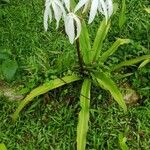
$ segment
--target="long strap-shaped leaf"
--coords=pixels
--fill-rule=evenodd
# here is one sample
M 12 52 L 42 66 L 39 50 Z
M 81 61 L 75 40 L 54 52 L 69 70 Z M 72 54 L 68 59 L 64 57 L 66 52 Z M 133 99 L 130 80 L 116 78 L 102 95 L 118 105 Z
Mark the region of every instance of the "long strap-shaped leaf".
M 121 64 L 116 65 L 111 68 L 111 71 L 114 71 L 121 68 L 121 67 L 133 65 L 138 63 L 144 60 L 149 59 L 150 59 L 150 55 L 146 55 L 138 57 L 137 58 L 125 61 L 120 63 Z
M 84 20 L 82 20 L 82 30 L 79 38 L 80 44 L 80 49 L 82 53 L 83 59 L 85 64 L 89 64 L 91 59 L 90 57 L 91 55 L 90 54 L 91 48 L 89 35 L 88 30 L 86 24 Z
M 138 68 L 140 69 L 141 68 L 145 66 L 149 63 L 150 63 L 150 59 L 147 59 L 145 60 L 140 64 Z
M 110 21 L 107 22 L 107 24 L 105 18 L 101 23 L 97 32 L 94 42 L 92 49 L 91 53 L 92 51 L 93 54 L 93 58 L 92 60 L 93 62 L 97 61 L 98 58 L 100 54 L 102 49 L 102 45 L 105 38 L 109 30 L 110 26 Z
M 82 86 L 80 98 L 80 102 L 81 110 L 79 114 L 79 119 L 77 129 L 77 150 L 85 150 L 86 144 L 86 137 L 88 129 L 89 114 L 90 100 L 90 93 L 91 83 L 90 79 L 85 79 Z
M 109 49 L 105 52 L 104 52 L 100 58 L 100 62 L 103 63 L 107 60 L 107 58 L 113 54 L 118 48 L 120 46 L 124 44 L 127 44 L 131 42 L 131 40 L 127 39 L 122 39 L 118 38 Z
M 126 11 L 126 4 L 125 0 L 122 0 L 122 7 L 121 5 L 122 9 L 121 7 L 121 12 L 119 16 L 119 28 L 122 28 L 123 24 L 124 25 L 126 21 L 126 13 L 125 15 Z
M 0 150 L 7 150 L 7 149 L 5 145 L 6 144 L 0 143 Z
M 34 97 L 35 99 L 35 97 L 45 93 L 49 91 L 64 85 L 75 81 L 80 80 L 80 77 L 76 76 L 77 75 L 73 75 L 71 76 L 67 76 L 62 78 L 58 78 L 50 81 L 47 83 L 46 83 L 43 85 L 36 88 L 32 91 L 31 91 L 29 95 L 27 95 L 23 101 L 21 101 L 20 105 L 18 107 L 12 117 L 14 121 L 16 120 L 20 112 L 29 102 L 33 100 Z
M 98 73 L 93 74 L 93 77 L 95 77 L 97 81 L 102 88 L 104 88 L 110 92 L 113 97 L 117 102 L 123 109 L 126 113 L 127 109 L 125 102 L 121 93 L 116 85 L 113 81 L 113 80 L 109 78 L 106 74 L 102 72 L 98 72 Z

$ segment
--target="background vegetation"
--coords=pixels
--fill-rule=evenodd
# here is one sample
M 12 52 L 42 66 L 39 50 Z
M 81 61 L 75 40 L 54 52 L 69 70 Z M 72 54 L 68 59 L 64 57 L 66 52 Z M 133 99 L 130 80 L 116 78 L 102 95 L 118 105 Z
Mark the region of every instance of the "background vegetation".
M 43 19 L 44 1 L 14 0 L 9 3 L 4 3 L 0 0 L 0 52 L 8 52 L 12 60 L 16 60 L 18 63 L 18 68 L 13 81 L 9 83 L 9 86 L 17 85 L 21 85 L 21 93 L 25 94 L 35 87 L 48 80 L 64 74 L 70 74 L 75 67 L 76 69 L 76 57 L 74 47 L 70 45 L 66 36 L 65 37 L 63 25 L 56 32 L 54 23 L 50 24 L 49 32 L 45 33 L 43 27 Z M 38 150 L 36 149 L 45 150 L 71 150 L 75 149 L 76 143 L 76 133 L 77 117 L 79 110 L 79 95 L 78 91 L 79 85 L 76 84 L 63 87 L 38 98 L 23 111 L 21 116 L 17 122 L 13 124 L 11 121 L 11 115 L 17 107 L 18 101 L 8 101 L 4 96 L 0 96 L 0 142 L 5 143 L 10 150 Z M 88 134 L 88 139 L 87 149 L 92 150 L 119 149 L 119 134 L 122 133 L 127 139 L 127 144 L 130 150 L 146 150 L 150 149 L 150 100 L 150 64 L 139 70 L 137 66 L 133 66 L 120 71 L 128 73 L 132 72 L 133 74 L 122 81 L 116 79 L 120 85 L 122 82 L 129 83 L 130 86 L 140 94 L 140 101 L 135 105 L 129 106 L 128 113 L 124 114 L 120 108 L 111 99 L 102 89 L 99 93 L 99 89 L 93 88 L 93 98 L 91 101 L 90 128 Z M 125 60 L 146 54 L 150 54 L 150 15 L 144 12 L 144 8 L 149 6 L 150 4 L 149 0 L 127 0 L 127 10 L 126 14 L 127 18 L 126 22 L 123 27 L 119 30 L 118 22 L 119 10 L 112 21 L 112 28 L 106 41 L 105 49 L 112 44 L 117 37 L 125 38 L 129 38 L 135 41 L 135 44 L 122 46 L 108 62 L 109 63 L 113 62 L 117 63 L 121 60 Z M 93 35 L 95 34 L 97 26 L 99 25 L 100 18 L 97 19 L 90 28 Z M 2 80 L 4 80 L 4 76 L 0 75 Z

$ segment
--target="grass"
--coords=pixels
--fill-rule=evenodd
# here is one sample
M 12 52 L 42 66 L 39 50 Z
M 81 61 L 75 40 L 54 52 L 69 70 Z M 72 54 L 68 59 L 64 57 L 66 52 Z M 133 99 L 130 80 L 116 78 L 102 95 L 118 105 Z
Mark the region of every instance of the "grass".
M 64 149 L 66 150 L 75 149 L 76 144 L 75 140 L 76 136 L 76 132 L 77 116 L 79 109 L 76 101 L 79 101 L 73 97 L 68 97 L 64 95 L 59 95 L 59 101 L 57 101 L 58 97 L 52 98 L 49 99 L 48 103 L 44 102 L 43 104 L 43 98 L 39 98 L 37 102 L 33 102 L 21 115 L 18 121 L 14 125 L 11 121 L 11 114 L 13 113 L 16 106 L 14 102 L 6 101 L 5 99 L 1 99 L 0 105 L 2 109 L 1 109 L 0 113 L 2 114 L 0 118 L 1 122 L 0 127 L 1 132 L 0 135 L 0 141 L 5 143 L 9 149 L 16 149 L 20 150 L 29 149 L 41 149 L 39 150 L 52 149 L 59 150 Z M 150 142 L 149 138 L 150 134 L 149 128 L 150 128 L 149 122 L 150 118 L 150 106 L 147 99 L 143 106 L 130 107 L 128 114 L 124 114 L 114 103 L 110 102 L 101 102 L 93 103 L 91 107 L 90 128 L 88 134 L 88 142 L 87 149 L 91 149 L 95 150 L 100 149 L 119 149 L 118 136 L 120 132 L 124 134 L 127 138 L 127 143 L 131 150 L 138 149 L 149 149 Z M 63 92 L 66 89 L 62 89 Z
M 60 74 L 63 75 L 63 71 L 68 75 L 72 70 L 71 64 L 75 65 L 75 58 L 74 47 L 70 45 L 66 37 L 63 33 L 63 26 L 56 33 L 55 28 L 55 24 L 50 25 L 49 33 L 45 33 L 43 30 L 43 2 L 37 1 L 21 0 L 23 1 L 15 0 L 6 5 L 0 5 L 0 28 L 0 50 L 10 51 L 19 64 L 19 68 L 14 81 L 12 84 L 20 84 L 29 90 L 47 80 L 54 78 Z M 11 150 L 50 150 L 74 150 L 76 146 L 76 134 L 77 116 L 80 108 L 78 104 L 79 100 L 78 85 L 68 86 L 58 89 L 53 92 L 48 93 L 49 97 L 48 99 L 46 95 L 36 98 L 34 102 L 29 104 L 21 114 L 19 120 L 15 123 L 11 123 L 11 115 L 17 107 L 18 102 L 10 102 L 4 97 L 0 97 L 0 143 L 3 142 Z M 93 98 L 91 102 L 90 127 L 89 126 L 87 149 L 90 150 L 118 150 L 119 148 L 118 138 L 120 131 L 127 139 L 127 144 L 130 150 L 146 150 L 150 149 L 150 101 L 149 103 L 150 95 L 150 87 L 149 83 L 150 77 L 150 66 L 149 66 L 137 71 L 137 66 L 133 66 L 122 71 L 127 72 L 133 72 L 134 74 L 125 80 L 131 83 L 134 88 L 141 96 L 142 103 L 139 105 L 129 107 L 128 113 L 124 114 L 122 110 L 101 90 L 100 92 L 93 88 Z M 110 31 L 109 36 L 106 43 L 114 41 L 116 37 L 129 38 L 134 40 L 137 44 L 121 47 L 108 63 L 114 62 L 118 63 L 119 61 L 149 53 L 149 51 L 142 50 L 139 45 L 140 44 L 147 49 L 150 49 L 150 33 L 149 22 L 150 16 L 144 12 L 143 7 L 149 5 L 149 0 L 127 0 L 127 21 L 121 30 L 118 30 L 118 25 L 117 14 L 113 21 L 113 30 Z M 97 24 L 99 20 L 97 17 L 97 21 L 93 23 L 90 29 L 94 35 Z M 110 44 L 106 44 L 106 49 Z

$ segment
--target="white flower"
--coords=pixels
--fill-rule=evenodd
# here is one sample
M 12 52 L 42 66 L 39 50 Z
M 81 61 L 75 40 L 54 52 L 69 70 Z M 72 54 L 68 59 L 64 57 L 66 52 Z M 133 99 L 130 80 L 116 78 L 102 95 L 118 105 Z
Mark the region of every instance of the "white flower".
M 79 0 L 79 1 L 74 10 L 74 12 L 78 11 L 81 7 L 86 6 L 91 3 L 91 0 Z
M 99 13 L 100 11 L 101 13 L 106 16 L 107 15 L 108 18 L 110 18 L 113 12 L 113 4 L 112 0 L 106 0 L 104 3 L 102 2 L 98 9 L 99 9 Z M 104 8 L 105 7 L 106 7 L 106 15 L 105 15 Z M 103 5 L 104 5 L 106 6 L 102 6 Z
M 85 7 L 86 7 L 91 4 L 89 19 L 88 23 L 90 24 L 94 19 L 97 13 L 98 10 L 100 12 L 105 16 L 106 20 L 106 22 L 111 15 L 112 15 L 113 11 L 113 5 L 112 0 L 80 0 L 78 4 L 76 6 L 74 12 L 78 11 L 78 10 L 84 6 Z
M 65 8 L 66 6 L 68 13 L 70 10 L 70 0 L 63 0 L 61 1 L 65 4 Z
M 49 18 L 51 23 L 52 19 L 52 11 L 53 9 L 55 20 L 56 18 L 56 28 L 58 28 L 60 19 L 61 19 L 62 15 L 65 15 L 65 9 L 63 7 L 62 1 L 61 3 L 60 0 L 46 0 L 45 5 L 44 20 L 44 27 L 47 32 L 48 26 L 48 20 Z
M 113 13 L 113 4 L 112 0 L 106 0 L 106 3 L 108 15 L 110 18 Z
M 80 20 L 75 14 L 71 12 L 72 13 L 67 14 L 67 15 L 64 20 L 65 22 L 65 30 L 67 35 L 68 35 L 70 43 L 73 44 L 74 40 L 75 40 L 80 36 L 81 30 L 81 24 Z

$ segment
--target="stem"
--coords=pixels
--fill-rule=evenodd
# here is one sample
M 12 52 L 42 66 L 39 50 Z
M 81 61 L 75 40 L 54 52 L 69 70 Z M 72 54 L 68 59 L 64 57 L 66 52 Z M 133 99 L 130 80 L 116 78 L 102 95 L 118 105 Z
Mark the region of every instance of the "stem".
M 83 62 L 81 55 L 79 43 L 79 39 L 77 39 L 76 42 L 76 48 L 78 57 L 78 61 L 80 66 L 80 72 L 83 76 L 84 73 Z

